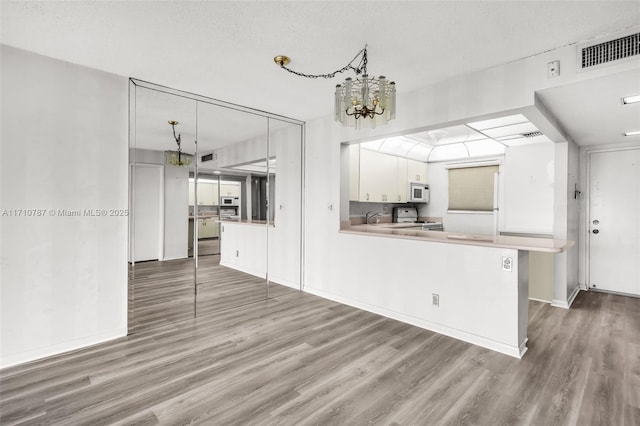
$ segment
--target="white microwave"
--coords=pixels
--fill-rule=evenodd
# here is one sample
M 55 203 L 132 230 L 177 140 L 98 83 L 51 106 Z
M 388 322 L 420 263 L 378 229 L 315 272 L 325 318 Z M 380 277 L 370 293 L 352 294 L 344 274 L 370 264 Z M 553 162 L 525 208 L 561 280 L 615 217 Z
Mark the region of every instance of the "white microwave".
M 239 204 L 239 199 L 238 197 L 222 196 L 224 197 L 220 197 L 220 205 L 223 206 L 238 206 Z
M 409 185 L 409 193 L 407 199 L 408 202 L 419 203 L 428 203 L 430 195 L 429 190 L 429 186 L 423 183 L 411 182 Z

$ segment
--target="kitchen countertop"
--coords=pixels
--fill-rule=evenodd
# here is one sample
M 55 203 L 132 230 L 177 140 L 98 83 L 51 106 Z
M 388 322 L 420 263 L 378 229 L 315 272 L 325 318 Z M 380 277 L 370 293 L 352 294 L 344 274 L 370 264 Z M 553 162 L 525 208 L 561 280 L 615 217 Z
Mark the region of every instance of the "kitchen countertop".
M 515 249 L 542 252 L 559 253 L 565 251 L 574 245 L 574 241 L 566 240 L 512 236 L 453 233 L 444 231 L 424 231 L 416 227 L 417 224 L 405 223 L 380 223 L 367 225 L 354 225 L 349 228 L 341 229 L 340 233 L 376 236 L 403 239 L 408 239 L 444 243 Z
M 198 219 L 218 219 L 218 215 L 199 214 L 198 217 Z M 188 217 L 189 220 L 194 220 L 196 216 L 190 215 Z
M 262 220 L 245 220 L 247 219 L 239 220 L 224 219 L 220 219 L 216 222 L 223 223 L 239 224 L 250 225 L 260 225 L 264 226 L 267 222 L 268 221 Z M 270 222 L 269 226 L 274 226 L 274 224 Z

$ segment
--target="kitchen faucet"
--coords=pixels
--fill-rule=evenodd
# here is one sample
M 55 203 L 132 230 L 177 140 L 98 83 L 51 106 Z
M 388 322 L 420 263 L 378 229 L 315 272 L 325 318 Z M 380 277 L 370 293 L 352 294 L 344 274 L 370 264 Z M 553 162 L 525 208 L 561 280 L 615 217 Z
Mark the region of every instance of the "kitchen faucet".
M 375 213 L 372 211 L 370 211 L 366 213 L 365 218 L 366 224 L 369 224 L 370 219 L 381 215 L 382 214 L 377 212 Z

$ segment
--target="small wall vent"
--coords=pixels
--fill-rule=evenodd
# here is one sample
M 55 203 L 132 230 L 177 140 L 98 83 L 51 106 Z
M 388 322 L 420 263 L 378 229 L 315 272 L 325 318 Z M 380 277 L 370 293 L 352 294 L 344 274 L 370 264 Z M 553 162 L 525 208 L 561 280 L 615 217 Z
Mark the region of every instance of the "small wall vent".
M 535 132 L 523 133 L 522 136 L 526 138 L 531 138 L 544 135 L 543 134 L 543 133 L 539 131 L 533 131 Z
M 213 160 L 213 153 L 212 153 L 205 155 L 201 156 L 201 162 L 204 162 Z
M 601 65 L 630 58 L 640 54 L 640 32 L 631 34 L 595 44 L 583 45 L 579 47 L 580 56 L 581 60 L 580 67 L 584 70 Z

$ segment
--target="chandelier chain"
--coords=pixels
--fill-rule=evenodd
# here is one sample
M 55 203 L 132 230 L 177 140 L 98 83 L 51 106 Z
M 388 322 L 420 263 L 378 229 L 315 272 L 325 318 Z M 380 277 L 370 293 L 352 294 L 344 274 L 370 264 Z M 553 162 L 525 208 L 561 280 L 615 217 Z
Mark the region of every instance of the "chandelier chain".
M 365 44 L 365 47 L 357 53 L 355 57 L 346 65 L 342 68 L 333 72 L 325 74 L 307 74 L 293 70 L 281 63 L 280 67 L 291 73 L 302 77 L 314 79 L 321 78 L 329 79 L 335 77 L 338 73 L 342 73 L 349 70 L 352 70 L 358 75 L 362 73 L 367 74 L 367 65 L 368 61 L 367 56 L 367 48 Z M 355 67 L 352 65 L 361 55 L 362 57 L 357 67 Z

